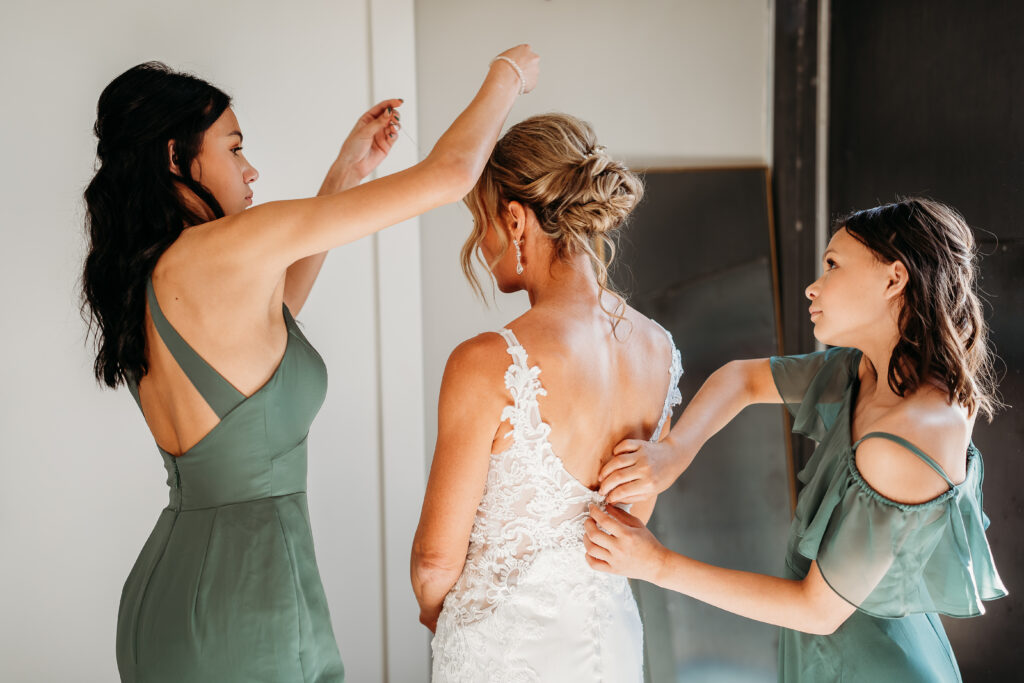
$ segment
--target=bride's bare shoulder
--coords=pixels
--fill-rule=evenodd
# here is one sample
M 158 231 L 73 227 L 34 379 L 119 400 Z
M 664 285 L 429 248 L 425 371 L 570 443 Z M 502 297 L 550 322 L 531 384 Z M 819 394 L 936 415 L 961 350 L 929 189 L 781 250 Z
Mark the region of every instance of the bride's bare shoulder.
M 471 395 L 480 401 L 490 397 L 496 398 L 503 395 L 503 377 L 509 363 L 506 342 L 500 334 L 493 332 L 486 332 L 462 342 L 450 354 L 443 374 L 441 391 L 443 395 L 448 394 Z

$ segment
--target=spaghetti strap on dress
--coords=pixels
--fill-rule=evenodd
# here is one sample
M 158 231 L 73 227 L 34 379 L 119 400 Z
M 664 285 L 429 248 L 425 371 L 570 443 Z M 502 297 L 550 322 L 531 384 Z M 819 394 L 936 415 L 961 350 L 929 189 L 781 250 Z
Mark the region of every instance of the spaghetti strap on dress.
M 193 447 L 177 457 L 158 447 L 167 473 L 169 499 L 124 586 L 118 617 L 117 657 L 121 680 L 127 683 L 248 682 L 340 683 L 344 675 L 314 554 L 306 496 L 306 435 L 326 393 L 326 369 L 322 360 L 303 335 L 285 305 L 282 314 L 289 333 L 285 353 L 269 381 L 247 398 L 226 380 L 183 339 L 163 315 L 150 281 L 146 286 L 150 313 L 160 338 L 199 393 L 221 421 Z M 138 402 L 137 383 L 128 386 Z

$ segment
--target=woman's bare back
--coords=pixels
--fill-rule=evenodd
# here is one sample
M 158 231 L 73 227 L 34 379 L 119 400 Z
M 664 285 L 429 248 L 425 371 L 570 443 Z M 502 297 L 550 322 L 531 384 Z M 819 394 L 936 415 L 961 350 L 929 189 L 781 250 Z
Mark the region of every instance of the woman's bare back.
M 607 313 L 598 309 L 579 315 L 534 308 L 508 325 L 526 351 L 529 365 L 541 368 L 539 379 L 547 394 L 539 398 L 540 418 L 552 428 L 548 440 L 567 471 L 587 487 L 596 489 L 600 467 L 611 455 L 613 447 L 623 439 L 650 439 L 655 435 L 669 394 L 674 348 L 669 336 L 662 327 L 631 308 L 626 309 L 624 319 L 613 334 Z M 512 429 L 507 421 L 498 426 L 491 452 L 501 452 L 509 446 L 505 436 Z

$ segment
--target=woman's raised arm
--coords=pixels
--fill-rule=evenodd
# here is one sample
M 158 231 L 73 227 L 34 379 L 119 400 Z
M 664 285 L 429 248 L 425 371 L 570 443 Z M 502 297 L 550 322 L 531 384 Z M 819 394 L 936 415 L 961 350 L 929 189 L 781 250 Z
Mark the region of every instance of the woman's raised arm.
M 197 227 L 196 231 L 207 231 L 211 249 L 221 248 L 227 259 L 241 259 L 247 269 L 257 268 L 271 275 L 283 273 L 295 261 L 358 239 L 444 204 L 459 200 L 471 189 L 482 170 L 521 87 L 520 75 L 506 61 L 494 61 L 476 96 L 438 141 L 426 159 L 408 169 L 338 193 L 306 199 L 271 202 L 242 213 Z M 540 58 L 525 44 L 502 53 L 521 67 L 526 92 L 536 84 Z

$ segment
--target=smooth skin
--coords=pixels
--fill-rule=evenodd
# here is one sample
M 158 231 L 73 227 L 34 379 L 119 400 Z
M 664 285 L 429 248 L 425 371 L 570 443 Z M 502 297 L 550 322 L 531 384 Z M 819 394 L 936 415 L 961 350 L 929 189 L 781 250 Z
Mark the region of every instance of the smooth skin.
M 548 394 L 540 399 L 541 418 L 551 426 L 549 441 L 568 472 L 587 488 L 597 489 L 599 471 L 614 444 L 624 438 L 646 439 L 655 431 L 667 392 L 673 350 L 660 327 L 630 308 L 615 338 L 610 317 L 599 305 L 599 287 L 592 266 L 582 253 L 569 262 L 556 259 L 553 242 L 543 233 L 531 208 L 512 200 L 506 215 L 494 218 L 481 246 L 487 264 L 498 255 L 498 229 L 520 243 L 524 273 L 517 275 L 515 250 L 512 244 L 491 271 L 501 292 L 527 291 L 532 308 L 508 325 L 529 355 L 529 364 L 542 367 L 541 381 Z M 497 333 L 485 333 L 460 344 L 451 354 L 444 372 L 439 399 L 438 434 L 429 479 L 411 558 L 411 580 L 421 610 L 420 621 L 434 632 L 444 599 L 462 573 L 475 516 L 484 491 L 491 454 L 504 452 L 510 445 L 511 426 L 500 418 L 504 407 L 513 404 L 502 379 L 511 361 L 504 339 Z M 653 494 L 636 501 L 632 511 L 644 521 L 650 517 L 656 498 Z M 604 307 L 612 309 L 615 302 L 606 295 Z
M 966 478 L 966 454 L 975 417 L 960 405 L 950 404 L 943 387 L 925 383 L 914 393 L 901 398 L 890 389 L 885 375 L 899 334 L 897 321 L 908 276 L 903 263 L 884 264 L 865 246 L 843 228 L 833 236 L 824 255 L 824 274 L 806 289 L 815 337 L 825 344 L 858 348 L 864 353 L 858 372 L 860 382 L 851 427 L 853 441 L 872 431 L 891 432 L 917 445 L 933 456 L 955 482 Z M 828 587 L 814 561 L 805 579 L 793 580 L 711 566 L 664 548 L 639 519 L 609 506 L 609 514 L 592 508 L 585 541 L 590 565 L 597 569 L 645 580 L 745 617 L 808 633 L 825 635 L 833 633 L 856 609 Z M 773 380 L 768 359 L 733 361 L 712 374 L 685 410 L 665 441 L 655 444 L 627 440 L 615 446 L 613 458 L 600 470 L 601 490 L 611 502 L 629 502 L 666 490 L 689 465 L 706 442 L 750 403 L 782 403 Z M 892 500 L 910 504 L 929 501 L 947 490 L 947 483 L 913 453 L 885 439 L 867 439 L 856 449 L 856 465 L 869 486 Z
M 192 174 L 212 193 L 228 215 L 187 229 L 159 258 L 151 278 L 164 315 L 197 352 L 244 395 L 251 395 L 272 376 L 286 349 L 288 333 L 282 315 L 282 302 L 296 316 L 308 297 L 328 249 L 354 241 L 441 205 L 461 199 L 472 188 L 491 151 L 520 88 L 520 78 L 506 62 L 493 62 L 477 95 L 441 137 L 427 158 L 410 168 L 364 184 L 358 184 L 385 158 L 398 133 L 402 100 L 387 100 L 376 105 L 359 119 L 331 167 L 316 198 L 269 202 L 248 210 L 258 173 L 241 152 L 242 134 L 234 113 L 229 109 L 206 131 Z M 142 408 L 157 443 L 167 451 L 181 456 L 217 425 L 218 419 L 172 358 L 147 315 L 147 355 L 149 371 L 138 384 Z M 525 74 L 527 91 L 534 89 L 539 71 L 539 57 L 525 44 L 501 53 L 517 62 Z M 168 148 L 168 164 L 177 172 L 173 141 Z M 202 204 L 189 190 L 182 190 L 185 201 L 197 206 Z

